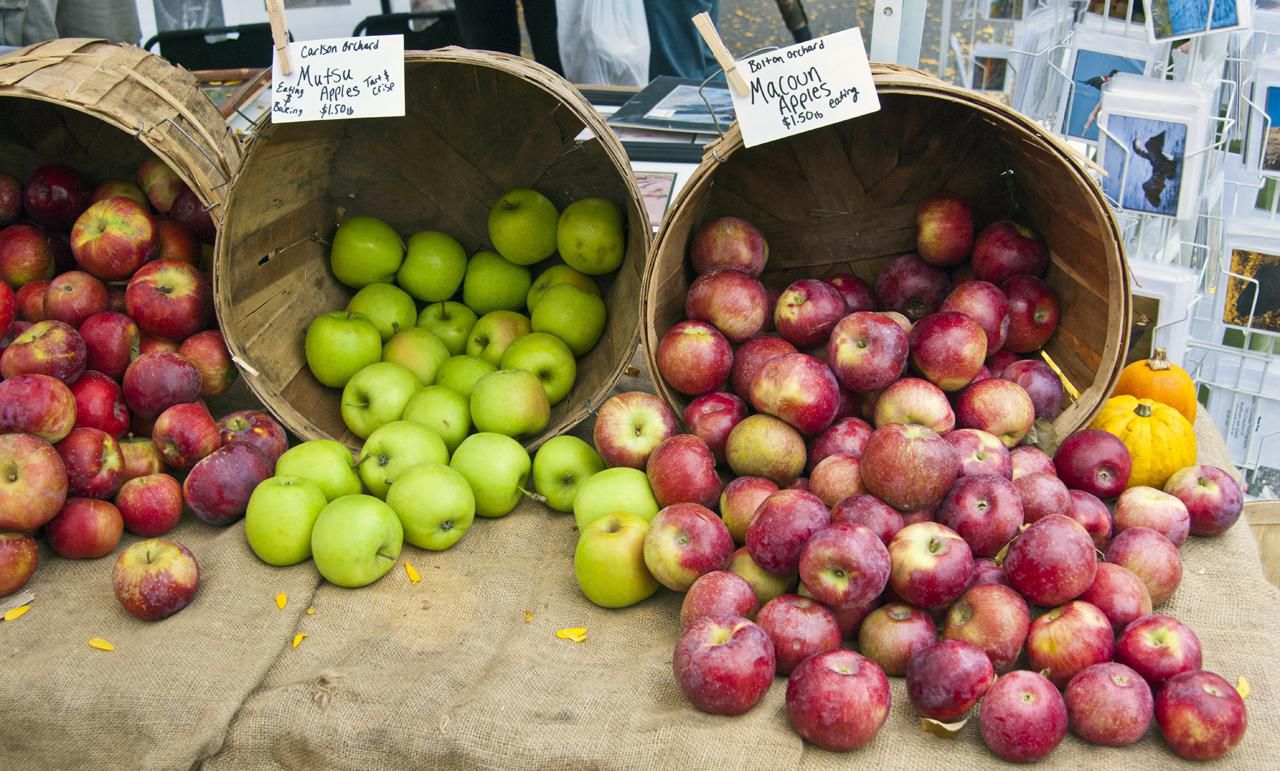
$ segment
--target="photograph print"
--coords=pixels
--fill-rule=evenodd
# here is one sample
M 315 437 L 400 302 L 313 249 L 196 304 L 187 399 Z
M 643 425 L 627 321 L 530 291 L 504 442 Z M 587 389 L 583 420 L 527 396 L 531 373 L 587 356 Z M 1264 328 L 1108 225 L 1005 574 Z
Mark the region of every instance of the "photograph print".
M 1267 120 L 1263 124 L 1266 133 L 1262 138 L 1262 144 L 1261 171 L 1270 173 L 1274 175 L 1280 174 L 1280 86 L 1267 86 L 1265 92 L 1264 110 Z
M 1256 331 L 1280 333 L 1280 256 L 1236 247 L 1232 250 L 1231 269 L 1232 276 L 1227 276 L 1222 320 L 1227 324 L 1240 327 L 1250 327 Z M 1248 276 L 1250 280 L 1240 278 L 1236 276 Z
M 978 56 L 974 58 L 973 88 L 982 91 L 1005 91 L 1008 77 L 1008 61 L 1005 57 L 985 56 Z
M 1147 0 L 1151 7 L 1151 22 L 1155 40 L 1167 40 L 1238 27 L 1243 23 L 1239 0 Z
M 1067 136 L 1088 141 L 1096 141 L 1098 137 L 1097 119 L 1103 88 L 1110 79 L 1119 73 L 1145 74 L 1147 63 L 1144 59 L 1085 49 L 1079 49 L 1076 53 L 1071 78 L 1071 89 L 1064 117 L 1064 132 Z
M 986 5 L 986 19 L 991 20 L 1017 20 L 1023 18 L 1023 10 L 1024 0 L 987 0 Z
M 1187 128 L 1185 123 L 1121 114 L 1108 114 L 1106 118 L 1107 137 L 1102 152 L 1102 164 L 1106 174 L 1102 181 L 1103 193 L 1122 208 L 1137 212 L 1170 216 L 1177 215 L 1186 150 Z

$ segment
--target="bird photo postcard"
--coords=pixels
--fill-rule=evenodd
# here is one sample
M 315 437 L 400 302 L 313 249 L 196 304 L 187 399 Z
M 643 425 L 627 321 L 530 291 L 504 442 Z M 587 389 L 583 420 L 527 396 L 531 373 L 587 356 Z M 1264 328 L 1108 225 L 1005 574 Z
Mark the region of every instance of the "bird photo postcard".
M 1223 310 L 1223 322 L 1228 325 L 1249 328 L 1255 331 L 1280 333 L 1280 255 L 1238 247 L 1232 249 L 1230 272 L 1226 277 Z
M 1060 107 L 1060 132 L 1068 137 L 1092 143 L 1098 140 L 1097 120 L 1103 88 L 1118 74 L 1127 74 L 1141 76 L 1149 74 L 1162 46 L 1153 46 L 1142 39 L 1124 35 L 1098 33 L 1084 28 L 1076 33 L 1065 71 L 1068 75 Z
M 1253 0 L 1145 0 L 1151 12 L 1146 15 L 1146 23 L 1149 39 L 1153 42 L 1176 40 L 1209 33 L 1250 27 L 1252 20 Z

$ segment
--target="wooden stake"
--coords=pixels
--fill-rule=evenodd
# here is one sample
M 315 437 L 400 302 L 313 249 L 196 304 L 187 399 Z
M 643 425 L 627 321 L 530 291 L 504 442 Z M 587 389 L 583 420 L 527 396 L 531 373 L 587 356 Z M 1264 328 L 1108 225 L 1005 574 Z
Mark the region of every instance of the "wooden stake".
M 702 12 L 692 18 L 693 23 L 710 49 L 717 62 L 725 73 L 729 85 L 738 96 L 746 96 L 749 92 L 746 81 L 736 68 L 736 62 L 721 39 L 708 13 Z
M 289 36 L 284 7 L 283 0 L 266 0 L 266 6 L 269 17 L 276 59 L 281 73 L 287 76 L 293 72 L 288 50 Z

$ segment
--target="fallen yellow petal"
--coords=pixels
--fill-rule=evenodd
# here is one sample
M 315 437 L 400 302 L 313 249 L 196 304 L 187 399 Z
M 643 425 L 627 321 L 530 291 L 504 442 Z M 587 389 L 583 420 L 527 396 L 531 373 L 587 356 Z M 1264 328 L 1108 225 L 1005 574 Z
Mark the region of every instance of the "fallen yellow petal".
M 275 602 L 278 608 L 282 610 L 286 607 L 287 601 L 287 597 L 285 593 L 278 593 L 275 597 Z
M 5 622 L 14 621 L 26 614 L 30 609 L 32 605 L 28 604 L 13 608 L 3 614 L 3 619 Z
M 307 633 L 298 633 L 293 638 L 291 647 L 296 649 L 300 645 L 303 640 L 309 636 Z
M 308 607 L 306 611 L 306 615 L 315 615 L 315 610 L 316 609 Z
M 1242 699 L 1247 699 L 1250 693 L 1250 688 L 1247 679 L 1243 676 L 1239 676 L 1236 686 L 1236 690 Z
M 115 651 L 115 646 L 109 642 L 101 638 L 95 637 L 88 640 L 88 645 L 93 649 L 109 652 Z
M 531 623 L 534 619 L 533 613 L 527 610 L 522 610 L 523 618 L 525 624 Z
M 968 721 L 967 717 L 957 722 L 951 723 L 946 723 L 928 718 L 921 718 L 921 727 L 926 732 L 942 738 L 953 738 L 960 733 Z
M 576 643 L 580 643 L 586 640 L 587 632 L 587 628 L 565 628 L 556 631 L 555 636 L 560 639 L 570 640 Z
M 405 564 L 405 571 L 408 578 L 412 584 L 416 585 L 421 579 L 420 573 L 418 571 L 412 564 L 406 561 Z

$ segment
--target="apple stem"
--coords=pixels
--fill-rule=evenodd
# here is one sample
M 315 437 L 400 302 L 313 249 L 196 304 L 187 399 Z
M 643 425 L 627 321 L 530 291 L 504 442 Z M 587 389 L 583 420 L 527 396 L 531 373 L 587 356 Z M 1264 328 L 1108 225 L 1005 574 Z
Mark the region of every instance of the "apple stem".
M 532 491 L 531 491 L 519 486 L 518 490 L 526 497 L 536 502 L 543 504 L 547 504 L 547 498 L 544 496 Z

